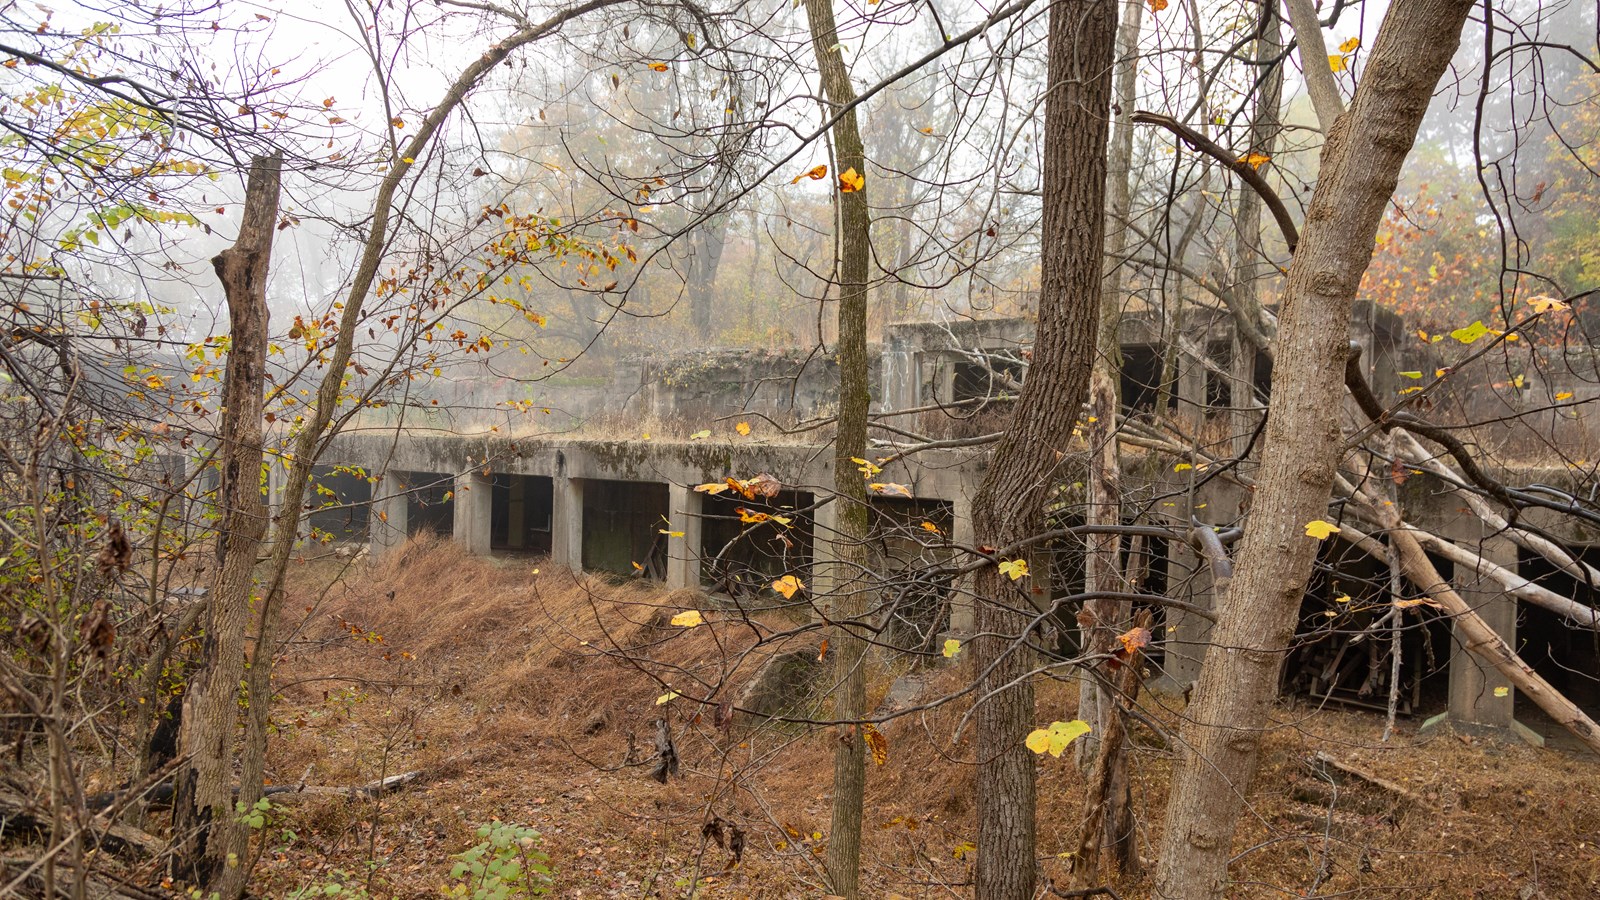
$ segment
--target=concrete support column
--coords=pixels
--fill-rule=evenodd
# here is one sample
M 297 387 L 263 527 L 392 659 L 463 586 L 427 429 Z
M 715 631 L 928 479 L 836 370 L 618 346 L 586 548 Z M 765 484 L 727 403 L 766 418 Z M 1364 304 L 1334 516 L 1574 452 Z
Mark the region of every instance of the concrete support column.
M 807 592 L 795 596 L 805 596 L 812 604 L 812 620 L 819 621 L 831 608 L 831 603 L 837 587 L 841 581 L 834 544 L 839 536 L 839 515 L 843 501 L 836 498 L 815 511 L 813 515 L 813 542 L 812 581 Z
M 1193 434 L 1199 434 L 1204 425 L 1206 410 L 1206 384 L 1207 372 L 1200 360 L 1188 359 L 1181 352 L 1177 354 L 1178 376 L 1174 391 L 1175 398 L 1174 415 Z
M 284 510 L 284 502 L 288 481 L 288 474 L 285 460 L 275 455 L 266 455 L 264 459 L 266 471 L 265 497 L 264 498 L 268 524 L 267 540 L 271 541 L 278 528 L 278 521 Z M 205 480 L 203 475 L 199 481 Z
M 1165 641 L 1164 680 L 1169 687 L 1182 689 L 1197 679 L 1214 624 L 1200 615 L 1170 608 L 1165 612 L 1166 628 L 1155 638 Z M 1172 568 L 1169 573 L 1175 598 L 1214 612 L 1219 610 L 1222 598 L 1217 595 L 1211 564 L 1186 541 L 1174 540 L 1168 544 Z M 1218 480 L 1203 487 L 1195 498 L 1195 516 L 1205 522 L 1229 521 L 1238 508 L 1241 496 L 1238 488 Z M 1172 524 L 1182 526 L 1183 522 L 1177 519 Z
M 1453 628 L 1448 690 L 1449 704 L 1447 716 L 1452 723 L 1503 728 L 1514 727 L 1514 691 L 1500 673 L 1467 650 L 1459 628 Z M 1518 601 L 1506 593 L 1491 579 L 1459 569 L 1452 580 L 1460 595 L 1490 627 L 1514 648 Z M 1515 571 L 1518 559 L 1517 546 L 1507 538 L 1494 538 L 1482 543 L 1480 550 L 1489 561 Z
M 381 482 L 374 489 L 383 493 L 375 495 L 371 505 L 369 520 L 369 552 L 374 559 L 381 559 L 398 550 L 405 542 L 409 534 L 408 510 L 410 498 L 396 474 L 391 472 L 384 475 Z
M 576 573 L 582 571 L 583 548 L 584 484 L 582 480 L 558 475 L 553 480 L 551 534 L 551 563 L 564 566 Z
M 699 588 L 701 583 L 701 557 L 703 550 L 703 525 L 702 512 L 704 495 L 693 490 L 692 486 L 670 484 L 669 489 L 669 532 L 682 532 L 682 537 L 668 534 L 667 586 L 672 589 Z
M 453 538 L 471 554 L 486 556 L 490 554 L 493 486 L 492 477 L 483 475 L 479 469 L 455 476 L 453 496 Z
M 951 636 L 964 641 L 976 631 L 976 602 L 974 592 L 974 579 L 970 574 L 956 579 L 951 586 L 949 631 Z M 952 522 L 950 539 L 956 546 L 972 546 L 975 542 L 972 505 L 970 497 L 960 492 L 952 501 Z M 963 561 L 963 555 L 958 552 L 955 558 L 957 562 Z M 1043 572 L 1039 577 L 1047 577 Z

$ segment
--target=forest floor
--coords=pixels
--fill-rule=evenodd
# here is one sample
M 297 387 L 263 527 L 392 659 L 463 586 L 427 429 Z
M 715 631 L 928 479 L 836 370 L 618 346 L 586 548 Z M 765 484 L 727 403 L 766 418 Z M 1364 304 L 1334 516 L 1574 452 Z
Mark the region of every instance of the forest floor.
M 758 629 L 727 612 L 704 610 L 708 626 L 675 628 L 671 615 L 705 606 L 697 593 L 571 574 L 531 560 L 489 561 L 466 556 L 448 542 L 425 541 L 380 564 L 307 564 L 293 608 L 310 614 L 280 667 L 270 772 L 279 784 L 352 785 L 413 771 L 418 779 L 378 800 L 286 795 L 265 833 L 261 893 L 281 897 L 308 886 L 369 889 L 372 897 L 437 897 L 450 886 L 451 857 L 474 843 L 478 826 L 496 819 L 537 828 L 556 874 L 551 896 L 573 897 L 706 897 L 822 897 L 821 852 L 828 833 L 834 730 L 738 720 L 719 729 L 715 706 L 695 703 L 719 683 L 712 704 L 734 695 L 773 650 L 820 649 L 814 632 L 752 649 Z M 1231 897 L 1600 898 L 1600 759 L 1439 731 L 1419 737 L 1411 720 L 1385 745 L 1379 715 L 1281 707 L 1263 745 L 1263 767 L 1237 838 Z M 975 842 L 971 732 L 951 742 L 971 703 L 960 698 L 886 723 L 887 761 L 869 766 L 863 862 L 864 897 L 970 897 Z M 1068 754 L 1038 762 L 1040 844 L 1045 873 L 1061 891 L 1073 887 L 1069 856 L 1082 817 L 1083 783 Z M 1152 730 L 1135 725 L 1132 784 L 1145 858 L 1158 847 L 1172 757 Z M 650 778 L 656 718 L 670 716 L 683 766 L 665 785 Z M 1039 722 L 1072 718 L 1076 682 L 1040 680 Z M 956 692 L 971 672 L 958 662 L 922 670 L 923 698 Z M 740 865 L 702 832 L 715 815 L 746 836 Z M 1141 708 L 1154 721 L 1175 727 L 1183 699 L 1150 693 Z M 874 662 L 871 693 L 880 698 L 905 668 Z M 1313 762 L 1318 752 L 1389 784 L 1385 787 Z M 1149 895 L 1145 874 L 1112 882 L 1125 899 Z M 797 623 L 775 610 L 752 617 L 761 628 L 787 630 Z

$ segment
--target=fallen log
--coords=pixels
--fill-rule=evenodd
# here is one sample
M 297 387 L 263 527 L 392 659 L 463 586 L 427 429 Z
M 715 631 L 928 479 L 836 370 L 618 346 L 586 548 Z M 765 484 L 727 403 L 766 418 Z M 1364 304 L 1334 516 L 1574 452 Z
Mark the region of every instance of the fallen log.
M 1422 798 L 1404 786 L 1348 763 L 1343 762 L 1323 751 L 1315 751 L 1308 760 L 1308 764 L 1318 764 L 1331 768 L 1361 781 L 1418 804 L 1424 803 Z
M 265 796 L 275 798 L 275 802 L 308 797 L 341 796 L 357 799 L 373 799 L 422 779 L 424 770 L 413 770 L 355 786 L 330 786 L 308 785 L 303 782 L 291 785 L 266 785 L 263 790 Z M 153 805 L 171 804 L 174 791 L 170 777 L 145 791 L 145 799 Z M 101 810 L 119 802 L 127 796 L 128 791 L 122 790 L 94 795 L 85 799 L 85 806 L 92 810 Z M 238 789 L 236 785 L 233 792 L 237 797 Z

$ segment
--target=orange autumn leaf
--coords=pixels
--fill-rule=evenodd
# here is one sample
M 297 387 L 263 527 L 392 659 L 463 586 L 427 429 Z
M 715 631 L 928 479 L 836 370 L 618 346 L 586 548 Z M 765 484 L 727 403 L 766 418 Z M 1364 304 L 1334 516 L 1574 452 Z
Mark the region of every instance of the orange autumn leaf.
M 864 176 L 860 174 L 853 167 L 846 170 L 839 178 L 841 193 L 849 193 L 859 191 L 864 189 Z
M 803 179 L 820 180 L 826 177 L 829 168 L 824 164 L 815 167 L 792 180 L 790 184 L 796 184 Z
M 888 758 L 888 744 L 887 739 L 873 724 L 869 723 L 863 727 L 863 738 L 871 754 L 875 764 L 880 766 L 886 763 Z

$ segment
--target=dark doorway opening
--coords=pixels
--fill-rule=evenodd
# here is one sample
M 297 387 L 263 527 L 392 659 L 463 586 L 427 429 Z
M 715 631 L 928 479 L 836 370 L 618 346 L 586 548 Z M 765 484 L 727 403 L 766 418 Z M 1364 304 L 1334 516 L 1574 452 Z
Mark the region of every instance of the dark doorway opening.
M 589 480 L 584 482 L 583 538 L 582 565 L 585 569 L 662 580 L 666 577 L 669 536 L 663 532 L 669 530 L 669 488 L 665 483 Z
M 1332 539 L 1323 546 L 1300 609 L 1299 625 L 1281 676 L 1281 691 L 1314 700 L 1385 712 L 1391 691 L 1394 614 L 1398 616 L 1401 660 L 1396 712 L 1406 716 L 1429 715 L 1447 708 L 1452 635 L 1450 621 L 1423 591 L 1402 578 L 1399 608 L 1394 602 L 1388 566 L 1349 544 Z M 1454 570 L 1450 561 L 1430 556 L 1440 575 L 1448 580 Z
M 1162 389 L 1162 376 L 1164 364 L 1160 346 L 1144 344 L 1125 345 L 1121 348 L 1122 364 L 1120 381 L 1121 409 L 1126 414 L 1137 412 L 1153 412 Z
M 546 555 L 550 554 L 553 507 L 553 481 L 550 477 L 501 474 L 495 474 L 492 488 L 490 550 L 517 554 Z
M 407 515 L 407 529 L 409 536 L 430 533 L 443 538 L 453 535 L 454 516 L 453 507 L 454 476 L 444 473 L 414 472 L 395 472 L 395 476 L 406 491 Z
M 365 471 L 354 466 L 313 466 L 306 499 L 307 517 L 313 539 L 327 543 L 340 542 L 367 542 L 369 535 L 369 522 L 372 486 Z
M 951 577 L 935 573 L 954 557 L 949 541 L 954 525 L 953 505 L 946 500 L 875 497 L 870 500 L 869 529 L 870 543 L 868 566 L 876 575 L 877 599 L 885 625 L 884 638 L 890 645 L 914 652 L 929 653 L 934 650 L 939 636 L 950 628 Z
M 1020 362 L 990 357 L 986 364 L 967 361 L 957 361 L 953 368 L 952 403 L 970 400 L 995 400 L 1002 394 L 1010 394 L 1014 400 L 1015 388 L 1010 387 L 1008 382 L 1019 382 L 1023 367 Z
M 810 585 L 812 579 L 813 525 L 810 512 L 800 513 L 815 502 L 810 492 L 780 491 L 776 497 L 749 499 L 739 496 L 714 495 L 706 497 L 702 506 L 702 582 L 711 589 L 738 598 L 758 596 L 774 581 L 789 574 Z
M 1516 649 L 1521 658 L 1555 688 L 1591 717 L 1600 716 L 1600 632 L 1577 627 L 1557 613 L 1526 603 L 1518 603 Z M 1598 587 L 1561 570 L 1541 555 L 1519 548 L 1518 570 L 1520 575 L 1555 592 L 1592 608 L 1600 604 Z M 1534 725 L 1544 715 L 1537 705 L 1518 693 L 1515 702 L 1515 715 Z M 1591 566 L 1600 566 L 1600 547 L 1585 547 L 1574 554 L 1577 559 Z

